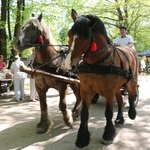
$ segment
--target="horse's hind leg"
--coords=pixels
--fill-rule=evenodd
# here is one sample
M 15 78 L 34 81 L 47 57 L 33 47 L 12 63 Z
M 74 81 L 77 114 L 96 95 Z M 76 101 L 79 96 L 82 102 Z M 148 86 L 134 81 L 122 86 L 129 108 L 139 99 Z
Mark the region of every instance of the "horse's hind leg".
M 72 110 L 72 115 L 74 120 L 79 117 L 81 109 L 81 101 L 80 90 L 80 86 L 76 84 L 70 84 L 70 86 L 73 91 L 76 98 L 76 101 L 74 106 Z
M 72 113 L 68 111 L 70 110 L 67 110 L 66 101 L 67 88 L 67 84 L 65 84 L 59 87 L 61 88 L 57 91 L 59 91 L 60 99 L 59 104 L 59 108 L 63 115 L 63 119 L 66 125 L 68 126 L 72 126 L 73 122 Z
M 136 94 L 137 86 L 136 82 L 132 82 L 132 85 L 130 86 L 128 86 L 128 91 L 129 97 L 128 98 L 130 107 L 129 108 L 128 115 L 130 119 L 135 119 L 136 115 L 135 102 L 136 98 Z
M 124 124 L 123 111 L 123 100 L 120 89 L 117 91 L 116 90 L 116 94 L 115 94 L 118 106 L 118 112 L 117 117 L 115 121 L 115 125 L 116 127 L 120 127 Z

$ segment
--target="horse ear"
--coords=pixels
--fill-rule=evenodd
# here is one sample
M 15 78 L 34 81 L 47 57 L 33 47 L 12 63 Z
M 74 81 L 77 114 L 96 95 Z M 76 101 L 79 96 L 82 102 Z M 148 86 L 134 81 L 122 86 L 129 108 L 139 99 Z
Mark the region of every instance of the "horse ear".
M 38 18 L 39 22 L 41 22 L 42 17 L 42 13 L 41 13 Z
M 78 17 L 77 12 L 73 9 L 72 8 L 71 16 L 74 22 L 75 22 L 75 21 Z

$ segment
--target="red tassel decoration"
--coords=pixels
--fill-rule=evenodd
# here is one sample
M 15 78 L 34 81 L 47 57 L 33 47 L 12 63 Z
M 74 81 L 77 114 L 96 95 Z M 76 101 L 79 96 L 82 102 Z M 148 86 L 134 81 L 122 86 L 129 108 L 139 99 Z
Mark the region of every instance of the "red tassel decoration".
M 38 42 L 42 44 L 44 43 L 43 37 L 44 36 L 40 35 L 38 37 Z
M 95 42 L 93 40 L 91 47 L 91 51 L 94 52 L 97 50 L 97 46 Z

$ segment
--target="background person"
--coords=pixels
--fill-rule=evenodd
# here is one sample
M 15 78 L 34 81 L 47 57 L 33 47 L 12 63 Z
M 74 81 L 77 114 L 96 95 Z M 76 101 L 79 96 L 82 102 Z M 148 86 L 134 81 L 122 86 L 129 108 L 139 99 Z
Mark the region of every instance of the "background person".
M 149 65 L 149 61 L 147 57 L 146 62 L 146 73 L 148 73 Z
M 146 56 L 143 56 L 140 63 L 140 68 L 141 72 L 140 75 L 140 79 L 143 75 L 146 79 Z
M 127 31 L 126 27 L 122 26 L 118 29 L 120 29 L 120 35 L 114 40 L 114 44 L 122 46 L 128 46 L 135 50 L 133 38 L 129 35 L 127 35 Z
M 16 60 L 12 63 L 12 64 L 10 68 L 10 71 L 13 75 L 14 89 L 16 101 L 24 100 L 24 82 L 26 77 L 26 73 L 20 71 L 20 66 L 25 66 L 24 62 L 20 61 L 20 58 L 17 54 L 14 59 Z
M 0 71 L 3 71 L 6 67 L 6 65 L 4 61 L 3 62 L 4 56 L 2 55 L 0 55 Z
M 32 75 L 28 75 L 28 76 L 30 79 L 30 101 L 36 102 L 35 101 L 39 100 L 39 98 L 38 94 L 36 90 L 35 84 L 35 80 L 33 76 Z M 28 57 L 27 61 L 27 65 L 28 67 L 33 68 L 33 62 L 35 57 L 35 53 L 36 51 L 34 47 L 32 50 L 32 54 Z

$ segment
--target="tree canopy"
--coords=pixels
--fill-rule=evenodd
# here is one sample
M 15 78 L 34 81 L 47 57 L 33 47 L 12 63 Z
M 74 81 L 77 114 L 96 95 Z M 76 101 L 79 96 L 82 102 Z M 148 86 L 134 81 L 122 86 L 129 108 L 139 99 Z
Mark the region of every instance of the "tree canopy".
M 142 0 L 70 0 L 39 0 L 41 1 L 33 0 L 1 0 L 0 4 L 1 8 L 0 29 L 0 53 L 6 57 L 4 58 L 10 57 L 11 54 L 15 55 L 16 52 L 13 51 L 13 40 L 19 32 L 23 23 L 31 16 L 31 12 L 39 15 L 42 11 L 44 19 L 48 25 L 50 29 L 53 34 L 54 38 L 58 44 L 67 44 L 67 32 L 72 25 L 72 21 L 70 15 L 72 8 L 76 10 L 80 15 L 87 14 L 92 14 L 96 15 L 103 21 L 105 25 L 110 38 L 113 40 L 119 33 L 118 27 L 121 25 L 127 26 L 128 32 L 133 38 L 135 42 L 135 45 L 137 52 L 145 51 L 143 50 L 150 48 L 150 35 L 149 37 L 150 29 L 150 1 L 148 0 L 140 1 Z M 28 52 L 27 52 L 22 55 L 28 56 Z

